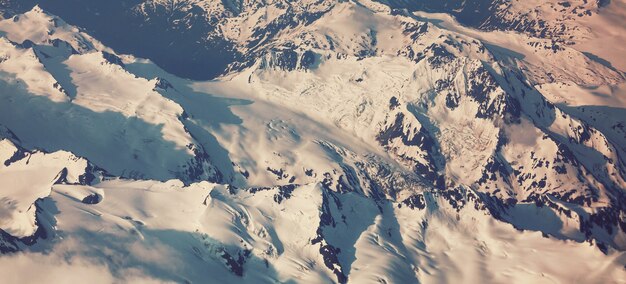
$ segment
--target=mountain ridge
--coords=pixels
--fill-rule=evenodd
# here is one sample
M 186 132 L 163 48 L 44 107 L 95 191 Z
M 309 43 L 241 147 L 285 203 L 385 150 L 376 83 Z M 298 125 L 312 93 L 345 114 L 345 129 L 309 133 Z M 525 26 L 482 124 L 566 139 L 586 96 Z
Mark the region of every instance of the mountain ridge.
M 272 35 L 272 41 L 251 40 L 248 57 L 222 77 L 209 81 L 191 81 L 169 73 L 150 60 L 120 53 L 39 8 L 0 22 L 1 72 L 0 123 L 10 129 L 2 132 L 4 171 L 42 171 L 37 163 L 23 162 L 25 156 L 79 155 L 91 164 L 85 171 L 104 171 L 94 182 L 56 178 L 65 166 L 51 170 L 56 177 L 45 181 L 46 192 L 24 200 L 37 220 L 30 229 L 43 228 L 46 236 L 16 233 L 3 225 L 3 247 L 31 254 L 45 249 L 78 252 L 78 260 L 92 262 L 80 245 L 90 236 L 97 236 L 96 246 L 107 245 L 107 233 L 137 243 L 137 256 L 144 255 L 150 240 L 162 245 L 163 254 L 194 254 L 194 261 L 180 257 L 193 268 L 165 268 L 156 259 L 152 262 L 113 258 L 140 271 L 133 274 L 116 262 L 109 272 L 115 277 L 156 277 L 163 281 L 197 281 L 203 277 L 200 267 L 209 267 L 215 273 L 231 271 L 222 281 L 309 281 L 347 282 L 362 279 L 390 281 L 452 281 L 468 277 L 476 280 L 503 281 L 499 273 L 471 273 L 507 259 L 507 253 L 526 254 L 535 246 L 556 248 L 547 259 L 562 260 L 562 252 L 575 247 L 576 253 L 593 256 L 605 273 L 586 275 L 591 280 L 621 279 L 626 230 L 624 142 L 617 127 L 599 129 L 564 106 L 551 102 L 536 74 L 554 74 L 548 81 L 618 85 L 624 83 L 624 75 L 572 48 L 542 53 L 545 65 L 536 65 L 533 58 L 517 56 L 464 32 L 450 30 L 405 14 L 387 14 L 350 1 L 331 6 L 307 25 L 283 25 L 258 33 Z M 529 272 L 505 272 L 519 280 L 541 279 L 542 267 L 531 264 L 538 261 L 561 280 L 574 279 L 533 255 Z M 486 262 L 462 270 L 463 253 Z M 158 208 L 171 209 L 171 217 L 150 213 Z M 451 244 L 445 234 L 456 236 L 466 247 Z M 118 228 L 98 234 L 98 223 Z M 367 262 L 377 255 L 388 261 L 370 261 L 376 269 L 367 269 Z M 593 272 L 591 265 L 572 275 Z M 122 245 L 113 247 L 116 252 L 130 249 Z M 560 64 L 567 55 L 574 64 Z M 527 39 L 524 35 L 510 34 L 510 38 Z M 509 243 L 519 239 L 519 250 Z M 292 229 L 303 235 L 289 236 Z M 493 232 L 506 232 L 507 239 Z

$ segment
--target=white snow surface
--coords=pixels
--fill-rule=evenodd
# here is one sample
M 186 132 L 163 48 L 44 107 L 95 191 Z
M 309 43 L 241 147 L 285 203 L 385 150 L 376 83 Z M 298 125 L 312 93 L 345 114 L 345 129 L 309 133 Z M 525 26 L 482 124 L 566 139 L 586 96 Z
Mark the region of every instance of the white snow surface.
M 35 245 L 31 250 L 0 258 L 7 280 L 21 282 L 35 264 L 49 275 L 48 281 L 65 282 L 83 274 L 103 283 L 111 281 L 206 282 L 233 283 L 243 281 L 253 283 L 284 282 L 329 283 L 335 281 L 332 272 L 326 268 L 319 253 L 319 244 L 309 243 L 315 236 L 324 197 L 331 195 L 316 183 L 295 188 L 291 197 L 278 203 L 273 200 L 276 189 L 252 194 L 241 189 L 232 194 L 225 186 L 203 182 L 185 187 L 179 180 L 169 182 L 110 180 L 94 186 L 54 185 L 51 196 L 40 203 L 48 221 L 55 226 L 54 242 Z M 494 220 L 483 212 L 469 208 L 456 212 L 443 201 L 435 198 L 429 201 L 426 210 L 414 210 L 386 202 L 380 210 L 371 199 L 349 193 L 334 195 L 342 204 L 341 209 L 332 201 L 330 207 L 334 219 L 344 214 L 345 220 L 338 219 L 336 227 L 327 227 L 325 232 L 327 240 L 342 249 L 340 264 L 349 266 L 350 283 L 366 283 L 384 281 L 391 283 L 419 282 L 426 283 L 457 282 L 551 282 L 622 283 L 626 274 L 622 268 L 625 254 L 614 252 L 607 256 L 587 244 L 543 238 L 539 232 L 519 231 L 511 226 Z M 230 272 L 222 256 L 225 252 L 235 256 L 246 250 L 251 251 L 245 262 L 242 279 Z M 94 205 L 83 204 L 80 199 L 95 192 L 102 195 L 103 201 Z M 77 273 L 61 274 L 68 269 Z
M 79 177 L 87 172 L 88 162 L 84 159 L 75 156 L 71 153 L 63 151 L 48 154 L 41 152 L 25 152 L 20 155 L 23 150 L 18 148 L 8 139 L 1 139 L 0 144 L 0 160 L 7 161 L 0 164 L 0 183 L 3 189 L 0 193 L 0 229 L 13 236 L 19 238 L 32 236 L 38 227 L 35 221 L 36 201 L 50 195 L 52 185 L 64 174 L 68 183 L 79 183 Z M 11 159 L 16 156 L 19 159 Z
M 0 234 L 0 249 L 17 249 L 0 257 L 0 272 L 8 283 L 81 281 L 88 277 L 98 282 L 338 283 L 371 283 L 573 283 L 626 283 L 626 232 L 618 226 L 626 217 L 617 203 L 624 195 L 626 143 L 623 61 L 608 66 L 585 52 L 614 60 L 619 56 L 598 52 L 597 46 L 583 41 L 554 52 L 542 48 L 549 41 L 511 32 L 475 30 L 460 26 L 450 16 L 435 14 L 391 15 L 385 7 L 370 1 L 348 1 L 329 6 L 326 1 L 304 1 L 296 8 L 325 11 L 318 21 L 281 31 L 272 40 L 245 50 L 254 56 L 250 66 L 205 83 L 186 80 L 167 73 L 149 60 L 115 53 L 87 34 L 38 8 L 0 23 Z M 221 29 L 228 38 L 246 44 L 255 24 L 272 22 L 282 12 L 278 4 L 240 12 Z M 217 14 L 253 4 L 236 2 L 152 0 L 134 8 L 152 9 L 158 5 L 180 10 L 192 4 Z M 586 219 L 617 209 L 609 230 Z M 86 181 L 84 175 L 95 172 L 91 162 L 114 176 Z M 607 38 L 606 32 L 592 26 L 580 38 Z M 516 206 L 492 205 L 493 199 Z

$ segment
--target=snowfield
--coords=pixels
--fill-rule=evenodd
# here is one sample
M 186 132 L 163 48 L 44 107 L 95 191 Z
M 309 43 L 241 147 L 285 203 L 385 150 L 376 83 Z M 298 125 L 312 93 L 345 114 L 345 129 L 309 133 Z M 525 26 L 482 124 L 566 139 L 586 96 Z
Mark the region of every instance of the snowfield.
M 203 19 L 210 22 L 209 40 L 224 40 L 240 53 L 219 78 L 199 82 L 174 75 L 151 60 L 116 52 L 84 31 L 37 7 L 0 21 L 0 270 L 6 283 L 71 282 L 222 283 L 626 283 L 626 73 L 622 56 L 606 51 L 594 40 L 610 44 L 620 40 L 607 36 L 622 31 L 624 1 L 519 2 L 493 2 L 492 15 L 477 23 L 468 23 L 459 13 L 472 5 L 463 1 L 455 12 L 441 13 L 440 7 L 415 7 L 401 1 L 257 1 L 149 0 L 128 8 L 151 24 L 167 14 L 173 28 Z M 13 6 L 12 1 L 0 1 L 0 8 Z M 598 23 L 614 23 L 614 30 Z
M 81 275 L 93 277 L 96 282 L 125 281 L 221 282 L 232 283 L 242 281 L 257 283 L 294 281 L 328 283 L 338 281 L 333 272 L 325 266 L 325 262 L 336 260 L 335 267 L 348 275 L 356 283 L 385 281 L 389 283 L 423 282 L 428 283 L 453 282 L 548 282 L 552 281 L 598 283 L 617 283 L 626 276 L 623 269 L 624 253 L 615 253 L 607 256 L 589 244 L 546 238 L 538 232 L 516 230 L 510 225 L 493 220 L 491 216 L 468 206 L 457 212 L 444 199 L 427 194 L 425 209 L 412 208 L 388 201 L 381 204 L 353 193 L 340 194 L 327 191 L 319 184 L 299 186 L 286 197 L 278 187 L 253 193 L 249 190 L 235 190 L 204 182 L 185 187 L 181 182 L 173 180 L 168 182 L 111 180 L 93 186 L 71 185 L 54 185 L 50 196 L 39 203 L 42 222 L 52 234 L 23 252 L 0 258 L 3 267 L 12 266 L 8 282 L 20 282 L 26 279 L 20 277 L 35 265 L 48 274 L 47 281 L 59 282 L 80 280 Z M 98 204 L 86 204 L 80 200 L 95 193 L 103 199 Z M 335 226 L 322 226 L 324 217 Z M 58 274 L 67 268 L 78 273 Z M 320 253 L 323 249 L 330 250 L 327 255 Z M 537 219 L 548 212 L 539 212 Z M 324 239 L 316 243 L 321 233 Z M 341 252 L 333 256 L 332 250 Z

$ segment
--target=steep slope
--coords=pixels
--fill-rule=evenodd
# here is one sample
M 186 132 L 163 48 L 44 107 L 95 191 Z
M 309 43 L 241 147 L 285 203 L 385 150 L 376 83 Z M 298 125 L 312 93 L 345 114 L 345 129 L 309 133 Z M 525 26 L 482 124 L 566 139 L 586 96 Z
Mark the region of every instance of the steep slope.
M 104 172 L 93 165 L 86 160 L 64 151 L 49 153 L 38 151 L 29 151 L 17 145 L 20 141 L 11 131 L 0 125 L 0 183 L 4 189 L 0 193 L 0 215 L 2 219 L 0 223 L 0 253 L 14 252 L 27 245 L 31 245 L 40 238 L 46 238 L 46 234 L 40 227 L 40 220 L 37 212 L 39 208 L 36 202 L 50 195 L 53 184 L 89 184 L 97 182 L 103 178 Z
M 347 3 L 335 7 L 316 22 L 273 42 L 261 54 L 250 70 L 231 76 L 228 80 L 205 83 L 204 90 L 212 92 L 234 89 L 254 97 L 303 112 L 319 121 L 327 121 L 366 141 L 378 144 L 397 160 L 437 188 L 448 189 L 463 185 L 496 197 L 504 204 L 547 203 L 586 236 L 595 234 L 587 226 L 606 228 L 609 237 L 608 242 L 620 247 L 624 246 L 623 225 L 624 168 L 622 139 L 611 140 L 587 123 L 569 115 L 545 99 L 510 62 L 501 62 L 480 42 L 407 17 L 375 14 L 363 7 Z M 596 64 L 595 69 L 608 75 L 595 78 L 623 81 L 622 75 Z M 570 230 L 566 225 L 553 234 L 580 239 L 580 235 L 565 233 Z M 352 22 L 361 22 L 369 24 L 334 30 L 329 27 L 345 27 Z
M 15 263 L 20 269 L 36 264 L 54 272 L 70 263 L 80 263 L 80 269 L 107 279 L 199 282 L 211 277 L 223 282 L 448 282 L 559 281 L 618 282 L 624 278 L 626 238 L 626 168 L 623 129 L 594 121 L 594 113 L 558 103 L 560 83 L 581 91 L 580 101 L 591 97 L 586 84 L 617 91 L 625 76 L 619 69 L 598 62 L 571 46 L 556 51 L 533 47 L 535 39 L 522 34 L 478 31 L 404 12 L 398 14 L 370 1 L 281 1 L 271 2 L 143 1 L 130 6 L 134 12 L 160 22 L 162 13 L 193 15 L 198 7 L 213 17 L 229 16 L 215 31 L 242 54 L 223 77 L 210 81 L 191 81 L 166 72 L 150 60 L 117 53 L 84 32 L 37 8 L 0 22 L 0 123 L 11 130 L 1 130 L 0 159 L 6 161 L 0 171 L 0 184 L 17 185 L 3 191 L 1 232 L 3 253 L 22 250 L 24 254 L 0 256 L 0 262 Z M 625 122 L 617 115 L 604 113 L 615 126 Z M 38 178 L 13 180 L 18 174 Z M 178 27 L 177 15 L 172 17 L 171 27 Z M 102 178 L 105 171 L 120 178 Z M 497 45 L 512 38 L 510 46 Z
M 551 39 L 557 42 L 566 44 L 578 40 L 583 40 L 591 32 L 583 23 L 585 19 L 595 17 L 605 7 L 609 5 L 611 1 L 590 1 L 586 0 L 564 1 L 551 0 L 547 1 L 534 0 L 526 1 L 511 1 L 495 0 L 481 1 L 477 0 L 469 1 L 454 0 L 436 1 L 417 1 L 375 0 L 388 6 L 393 9 L 406 9 L 410 11 L 420 11 L 451 14 L 462 24 L 486 30 L 509 30 L 527 34 L 533 37 Z
M 293 1 L 289 0 L 269 1 L 145 0 L 88 1 L 72 0 L 62 2 L 45 0 L 0 1 L 0 10 L 7 16 L 26 11 L 37 4 L 74 24 L 87 29 L 94 35 L 119 52 L 136 54 L 141 57 L 150 58 L 170 72 L 186 78 L 199 79 L 213 78 L 231 69 L 230 64 L 245 61 L 248 50 L 273 40 L 287 30 L 310 24 L 342 1 L 322 0 Z M 527 43 L 538 49 L 556 52 L 573 45 L 580 46 L 584 51 L 598 50 L 600 58 L 619 59 L 603 49 L 599 42 L 619 43 L 615 38 L 623 39 L 619 19 L 623 17 L 624 1 L 589 1 L 585 0 L 567 1 L 552 0 L 548 1 L 462 1 L 458 0 L 432 1 L 359 0 L 351 2 L 371 8 L 381 13 L 410 15 L 415 12 L 448 13 L 464 25 L 487 31 L 512 31 L 527 35 L 531 40 Z M 614 48 L 621 50 L 620 44 L 613 44 Z M 113 17 L 117 21 L 109 21 Z
M 53 151 L 65 149 L 87 157 L 106 168 L 113 174 L 130 177 L 159 179 L 178 178 L 188 181 L 211 179 L 220 180 L 219 174 L 212 166 L 204 151 L 185 130 L 181 120 L 185 112 L 179 105 L 159 95 L 153 89 L 157 82 L 138 78 L 125 70 L 119 58 L 92 38 L 56 17 L 49 16 L 37 7 L 28 13 L 0 22 L 0 30 L 8 35 L 0 39 L 3 95 L 0 114 L 3 123 L 18 135 L 26 147 L 35 147 Z M 17 109 L 24 109 L 19 112 L 13 112 Z
M 9 265 L 14 267 L 8 282 L 24 280 L 21 276 L 34 264 L 45 271 L 51 271 L 49 281 L 69 281 L 74 274 L 56 275 L 54 266 L 64 265 L 63 255 L 69 255 L 68 262 L 80 264 L 71 271 L 94 271 L 92 277 L 107 282 L 107 277 L 125 281 L 146 281 L 203 282 L 207 281 L 264 283 L 279 282 L 311 282 L 322 283 L 343 282 L 347 279 L 354 283 L 373 282 L 416 282 L 431 283 L 465 281 L 516 282 L 582 281 L 607 283 L 624 279 L 623 253 L 607 256 L 585 244 L 546 238 L 535 232 L 521 232 L 504 223 L 496 222 L 485 212 L 473 208 L 482 204 L 470 198 L 466 207 L 454 209 L 445 197 L 430 193 L 424 195 L 421 204 L 399 204 L 386 201 L 381 203 L 352 193 L 342 194 L 331 191 L 318 184 L 287 188 L 275 188 L 259 191 L 234 189 L 204 182 L 185 187 L 178 181 L 160 182 L 113 180 L 93 186 L 55 185 L 50 197 L 38 203 L 44 215 L 56 227 L 47 229 L 52 242 L 39 242 L 26 254 L 0 257 L 3 269 Z M 96 192 L 102 199 L 96 204 L 87 204 L 79 200 Z M 41 250 L 53 253 L 40 254 Z

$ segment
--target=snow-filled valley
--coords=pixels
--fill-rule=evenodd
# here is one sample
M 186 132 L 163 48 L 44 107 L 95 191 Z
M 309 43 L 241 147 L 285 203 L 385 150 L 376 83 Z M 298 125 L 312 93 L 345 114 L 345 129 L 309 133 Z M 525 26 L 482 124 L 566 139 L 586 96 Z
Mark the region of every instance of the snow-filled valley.
M 234 283 L 626 283 L 626 62 L 621 54 L 626 10 L 625 1 L 448 1 L 450 6 L 404 1 L 334 1 L 328 0 L 226 1 L 180 0 L 111 1 L 111 11 L 92 6 L 95 16 L 113 12 L 118 1 L 147 27 L 166 20 L 168 29 L 189 29 L 204 35 L 196 41 L 211 48 L 228 46 L 229 62 L 213 80 L 189 80 L 179 70 L 192 55 L 175 68 L 160 57 L 144 58 L 132 53 L 131 47 L 111 41 L 102 28 L 83 28 L 45 10 L 60 8 L 49 1 L 0 1 L 0 8 L 6 18 L 0 21 L 0 270 L 3 283 L 70 282 L 124 283 L 129 282 Z M 104 33 L 105 42 L 93 36 Z

